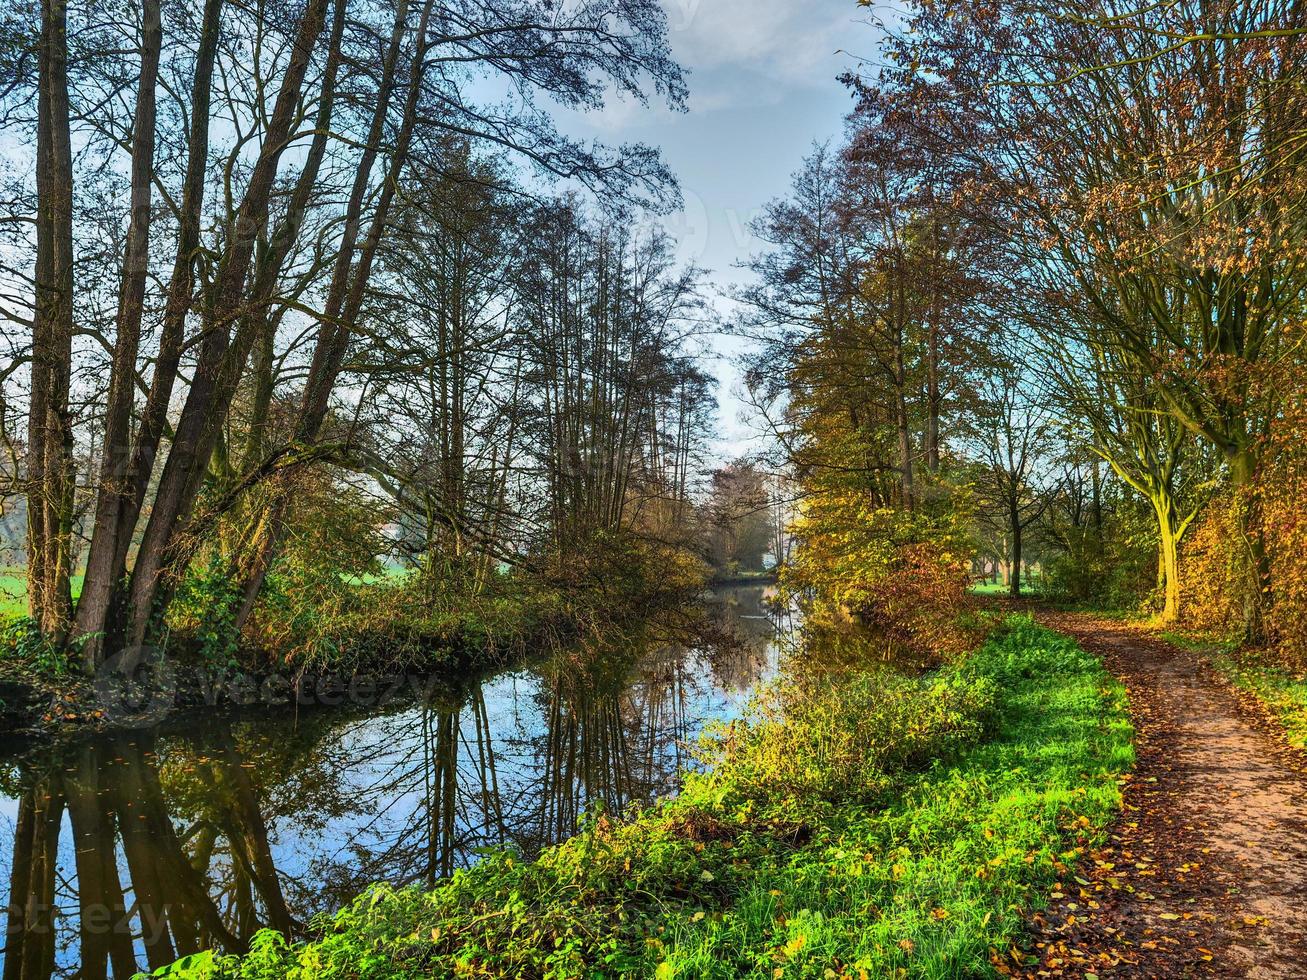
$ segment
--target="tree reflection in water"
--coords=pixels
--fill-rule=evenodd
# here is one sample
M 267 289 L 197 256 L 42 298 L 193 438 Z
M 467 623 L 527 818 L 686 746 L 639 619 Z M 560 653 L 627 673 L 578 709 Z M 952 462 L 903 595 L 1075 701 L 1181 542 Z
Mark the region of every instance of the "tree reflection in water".
M 737 714 L 752 684 L 775 665 L 776 633 L 755 589 L 733 590 L 714 604 L 714 642 L 663 642 L 623 648 L 568 650 L 525 670 L 473 682 L 455 694 L 372 712 L 317 712 L 298 718 L 216 720 L 195 728 L 123 735 L 8 758 L 0 782 L 6 798 L 0 824 L 11 827 L 7 937 L 1 980 L 125 978 L 203 948 L 242 949 L 262 926 L 299 933 L 315 912 L 334 910 L 375 879 L 428 886 L 473 861 L 484 847 L 510 845 L 527 856 L 573 833 L 586 808 L 601 802 L 611 813 L 675 790 L 677 772 L 692 762 L 685 749 L 707 722 Z

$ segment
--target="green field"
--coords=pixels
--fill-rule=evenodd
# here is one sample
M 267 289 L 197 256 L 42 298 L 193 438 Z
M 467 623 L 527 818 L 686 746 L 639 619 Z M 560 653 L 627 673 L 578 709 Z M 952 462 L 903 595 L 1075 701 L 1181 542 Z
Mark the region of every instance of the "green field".
M 7 567 L 0 570 L 0 619 L 5 619 L 26 614 L 27 609 L 26 600 L 26 582 L 23 570 L 19 568 Z
M 20 567 L 9 566 L 0 569 L 0 620 L 26 615 L 27 611 L 25 570 Z M 408 574 L 410 570 L 388 565 L 380 575 L 352 576 L 344 577 L 350 584 L 368 585 L 386 581 L 398 581 Z M 83 576 L 78 574 L 73 576 L 71 584 L 74 598 L 80 593 Z
M 401 581 L 412 573 L 413 569 L 397 565 L 386 564 L 380 573 L 369 573 L 362 575 L 341 575 L 342 581 L 351 585 L 372 585 L 384 583 Z
M 9 566 L 0 568 L 0 620 L 27 615 L 26 584 L 25 570 L 21 567 Z M 73 576 L 71 582 L 73 596 L 75 597 L 80 593 L 83 577 L 80 573 Z

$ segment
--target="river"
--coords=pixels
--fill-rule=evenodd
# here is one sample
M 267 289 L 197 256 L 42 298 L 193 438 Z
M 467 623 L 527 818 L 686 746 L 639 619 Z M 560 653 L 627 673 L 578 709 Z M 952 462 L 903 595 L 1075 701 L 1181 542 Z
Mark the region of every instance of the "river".
M 335 910 L 373 881 L 430 884 L 475 861 L 484 848 L 508 845 L 528 856 L 574 833 L 579 817 L 599 800 L 611 812 L 676 791 L 680 771 L 694 763 L 689 749 L 708 723 L 738 716 L 757 682 L 773 672 L 790 627 L 768 612 L 762 586 L 719 589 L 708 611 L 728 640 L 645 643 L 637 649 L 569 650 L 430 698 L 376 708 L 232 716 L 95 738 L 75 745 L 13 747 L 0 757 L 0 876 L 10 884 L 3 978 L 125 978 L 201 948 L 238 946 L 264 925 L 299 933 L 315 914 Z

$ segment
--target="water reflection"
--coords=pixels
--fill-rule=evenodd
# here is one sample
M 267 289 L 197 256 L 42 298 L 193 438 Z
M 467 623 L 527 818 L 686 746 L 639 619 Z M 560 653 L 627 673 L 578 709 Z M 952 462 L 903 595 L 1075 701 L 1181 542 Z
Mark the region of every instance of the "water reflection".
M 206 947 L 239 950 L 264 925 L 298 933 L 315 913 L 335 909 L 372 880 L 429 884 L 474 861 L 483 847 L 509 843 L 528 855 L 571 834 L 585 808 L 599 800 L 611 811 L 673 791 L 690 743 L 707 722 L 738 714 L 752 685 L 776 666 L 778 630 L 757 587 L 729 590 L 712 604 L 708 640 L 649 643 L 636 649 L 572 649 L 532 668 L 477 681 L 455 695 L 370 714 L 321 713 L 295 718 L 210 721 L 194 728 L 134 733 L 8 757 L 0 771 L 0 835 L 9 830 L 13 845 L 0 856 L 0 873 L 9 876 L 8 926 L 2 980 L 123 978 Z

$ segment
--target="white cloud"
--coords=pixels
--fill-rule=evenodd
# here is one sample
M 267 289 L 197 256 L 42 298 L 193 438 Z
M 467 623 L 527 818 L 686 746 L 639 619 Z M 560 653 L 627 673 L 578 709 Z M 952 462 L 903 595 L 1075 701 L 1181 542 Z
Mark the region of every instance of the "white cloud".
M 662 0 L 669 21 L 669 40 L 674 58 L 689 71 L 690 109 L 699 114 L 774 105 L 798 91 L 832 90 L 837 76 L 854 62 L 849 53 L 866 51 L 876 38 L 865 12 L 851 0 Z M 614 94 L 601 110 L 583 114 L 586 126 L 611 137 L 632 127 L 672 122 L 677 115 L 653 98 L 648 105 Z
M 776 86 L 827 86 L 845 63 L 835 52 L 850 45 L 850 37 L 865 39 L 867 30 L 860 22 L 858 8 L 849 0 L 663 0 L 669 19 L 673 54 L 697 76 L 724 72 L 734 75 L 742 73 L 764 79 Z

